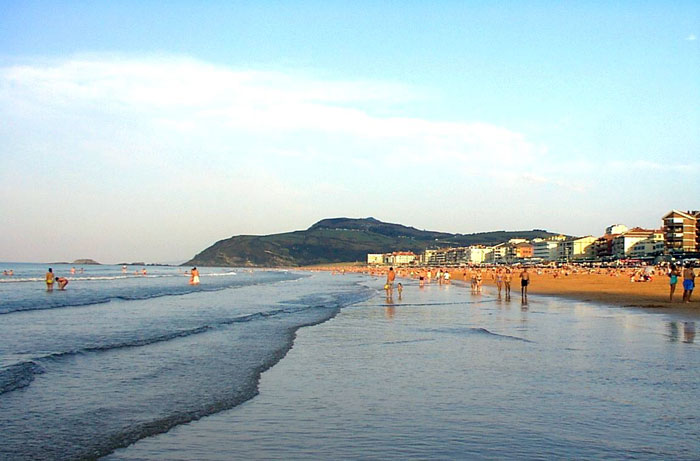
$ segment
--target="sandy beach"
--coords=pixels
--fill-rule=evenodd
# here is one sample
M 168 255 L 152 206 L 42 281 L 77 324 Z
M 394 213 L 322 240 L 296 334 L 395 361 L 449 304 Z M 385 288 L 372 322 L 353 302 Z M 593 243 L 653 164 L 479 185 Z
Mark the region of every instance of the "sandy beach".
M 566 275 L 560 271 L 555 278 L 553 270 L 548 269 L 542 270 L 530 269 L 530 279 L 529 294 L 550 295 L 588 302 L 625 307 L 639 307 L 651 309 L 659 309 L 665 312 L 673 311 L 700 314 L 700 292 L 696 289 L 690 303 L 682 303 L 683 289 L 681 279 L 677 284 L 672 302 L 669 301 L 669 278 L 664 274 L 656 274 L 651 281 L 641 282 L 630 282 L 630 278 L 635 274 L 636 270 L 626 269 L 618 271 L 613 275 L 606 273 L 592 273 L 588 271 L 572 271 Z M 309 268 L 311 270 L 324 270 L 338 273 L 347 272 L 359 272 L 379 276 L 386 273 L 389 268 L 360 266 L 340 265 Z M 467 284 L 473 271 L 481 270 L 483 285 L 496 287 L 495 274 L 491 269 L 466 269 Z M 398 280 L 412 280 L 427 269 L 417 269 L 397 268 Z M 520 292 L 519 268 L 513 268 L 512 293 L 519 296 Z M 465 269 L 448 269 L 452 280 L 464 281 Z M 437 284 L 433 275 L 432 284 Z M 433 267 L 433 274 L 439 269 Z

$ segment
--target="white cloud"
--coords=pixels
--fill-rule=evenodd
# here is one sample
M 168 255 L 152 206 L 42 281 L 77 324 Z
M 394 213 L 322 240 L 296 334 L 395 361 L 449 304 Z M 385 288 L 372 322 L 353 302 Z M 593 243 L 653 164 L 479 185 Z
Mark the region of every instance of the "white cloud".
M 688 41 L 695 41 L 697 38 L 695 34 L 691 34 L 686 37 L 687 42 Z
M 313 137 L 324 136 L 326 141 L 341 147 L 351 140 L 363 145 L 352 155 L 388 158 L 401 151 L 405 161 L 424 159 L 426 155 L 448 161 L 470 164 L 496 161 L 524 164 L 542 156 L 544 149 L 527 140 L 522 134 L 492 124 L 436 121 L 412 117 L 381 117 L 372 114 L 371 107 L 375 104 L 387 106 L 421 96 L 420 92 L 404 85 L 380 82 L 324 80 L 292 73 L 231 69 L 185 58 L 127 59 L 110 57 L 71 60 L 56 64 L 12 66 L 0 69 L 0 106 L 0 110 L 19 118 L 56 117 L 76 120 L 77 126 L 88 120 L 94 125 L 105 124 L 104 137 L 114 139 L 114 125 L 122 127 L 130 139 L 142 140 L 158 135 L 169 146 L 182 139 L 187 143 L 204 138 L 211 149 L 223 149 L 242 134 L 259 138 L 266 137 L 270 153 L 310 151 L 309 145 L 319 145 Z M 274 140 L 275 136 L 298 139 L 304 135 L 303 147 L 291 146 L 282 139 Z
M 450 187 L 463 188 L 482 180 L 493 169 L 526 173 L 539 167 L 539 160 L 547 155 L 546 150 L 512 129 L 487 123 L 432 120 L 395 110 L 425 96 L 425 91 L 400 84 L 368 81 L 338 81 L 298 73 L 233 69 L 184 58 L 123 58 L 105 56 L 0 67 L 0 183 L 7 192 L 0 200 L 0 213 L 13 217 L 6 232 L 25 235 L 25 247 L 0 248 L 0 257 L 62 259 L 49 255 L 55 245 L 37 249 L 32 242 L 54 240 L 54 233 L 62 233 L 62 251 L 84 254 L 83 248 L 101 248 L 102 253 L 90 256 L 107 261 L 138 259 L 168 260 L 187 257 L 217 239 L 236 234 L 279 232 L 306 227 L 316 219 L 337 215 L 391 216 L 402 205 L 385 197 L 400 196 L 412 216 L 418 208 L 431 215 L 443 212 L 425 192 L 435 186 L 447 198 Z M 50 200 L 39 194 L 28 198 L 21 191 L 45 191 L 48 197 L 61 197 L 61 206 L 47 214 L 42 205 Z M 167 245 L 162 242 L 164 233 L 172 237 Z M 406 184 L 417 186 L 398 193 Z M 517 177 L 521 187 L 529 180 Z M 549 184 L 566 186 L 551 178 Z

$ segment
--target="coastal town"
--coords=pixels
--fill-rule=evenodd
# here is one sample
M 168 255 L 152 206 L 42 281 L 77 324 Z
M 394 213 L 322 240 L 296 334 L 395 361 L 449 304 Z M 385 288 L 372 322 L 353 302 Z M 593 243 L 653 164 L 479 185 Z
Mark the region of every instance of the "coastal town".
M 700 254 L 700 211 L 686 211 L 672 210 L 661 218 L 661 227 L 657 229 L 646 229 L 618 224 L 608 226 L 602 236 L 571 237 L 563 235 L 529 240 L 521 238 L 515 238 L 492 246 L 478 245 L 428 249 L 419 254 L 409 251 L 395 251 L 384 253 L 372 253 L 367 255 L 367 265 L 416 266 L 433 266 L 456 267 L 466 265 L 580 263 L 645 263 L 651 265 L 689 260 L 697 260 Z

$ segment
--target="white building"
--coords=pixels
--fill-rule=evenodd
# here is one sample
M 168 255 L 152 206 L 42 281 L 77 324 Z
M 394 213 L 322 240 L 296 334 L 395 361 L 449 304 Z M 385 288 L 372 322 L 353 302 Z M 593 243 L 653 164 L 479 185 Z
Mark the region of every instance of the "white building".
M 488 253 L 484 262 L 489 263 L 503 263 L 507 262 L 507 258 L 508 246 L 506 243 L 501 243 L 491 247 L 491 252 Z
M 561 242 L 557 249 L 558 255 L 558 259 L 562 261 L 578 260 L 583 259 L 590 259 L 594 257 L 594 243 L 597 239 L 592 236 L 588 236 L 584 237 L 571 239 Z
M 383 254 L 367 254 L 367 264 L 370 265 L 383 265 L 385 262 L 385 255 Z
M 466 249 L 465 255 L 467 263 L 475 264 L 479 264 L 484 263 L 487 259 L 488 255 L 494 250 L 490 247 L 476 246 L 471 246 Z
M 412 252 L 394 252 L 389 256 L 388 261 L 389 264 L 397 266 L 406 265 L 412 264 L 418 257 Z
M 558 250 L 559 246 L 562 242 L 558 240 L 541 240 L 543 241 L 533 242 L 533 258 L 542 260 L 547 261 L 556 261 L 558 258 Z
M 656 245 L 655 241 L 659 239 L 663 240 L 663 232 L 660 230 L 649 230 L 636 227 L 613 238 L 612 247 L 613 257 L 621 259 L 632 257 L 633 250 L 638 244 L 640 249 L 633 252 L 636 254 L 640 254 L 648 249 L 650 244 L 653 252 L 654 245 Z
M 663 254 L 665 248 L 664 235 L 662 230 L 654 231 L 652 236 L 633 244 L 630 248 L 629 256 L 633 258 L 641 258 L 654 257 Z

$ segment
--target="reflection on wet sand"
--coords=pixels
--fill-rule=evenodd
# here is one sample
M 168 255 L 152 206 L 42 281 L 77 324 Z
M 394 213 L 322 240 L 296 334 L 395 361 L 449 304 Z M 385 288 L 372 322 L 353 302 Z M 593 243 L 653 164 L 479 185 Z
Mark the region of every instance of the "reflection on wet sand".
M 686 322 L 668 322 L 669 338 L 670 342 L 680 342 L 680 335 L 681 327 L 682 325 L 683 337 L 682 342 L 687 343 L 694 343 L 696 332 L 696 327 L 694 321 L 690 321 Z

